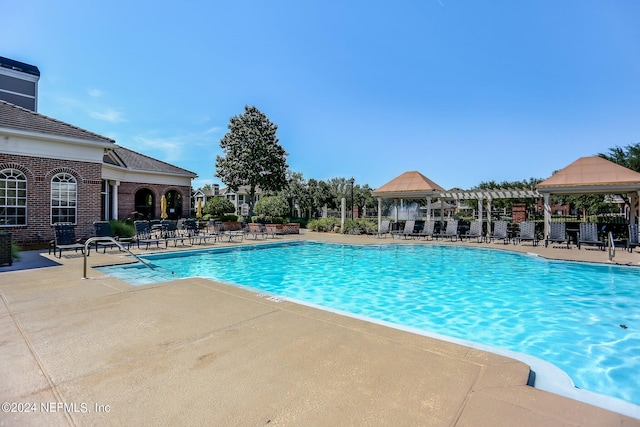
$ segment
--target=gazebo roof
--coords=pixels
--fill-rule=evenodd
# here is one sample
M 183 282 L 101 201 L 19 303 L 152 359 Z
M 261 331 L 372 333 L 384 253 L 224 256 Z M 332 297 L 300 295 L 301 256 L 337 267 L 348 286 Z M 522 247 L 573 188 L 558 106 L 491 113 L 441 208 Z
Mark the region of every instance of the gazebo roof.
M 436 194 L 438 194 L 445 189 L 420 173 L 416 171 L 408 171 L 395 178 L 372 192 L 373 197 L 392 198 L 413 198 L 417 199 Z
M 640 190 L 640 173 L 624 167 L 598 156 L 580 158 L 556 173 L 546 180 L 538 184 L 536 188 L 539 192 L 559 194 L 600 193 L 623 193 Z

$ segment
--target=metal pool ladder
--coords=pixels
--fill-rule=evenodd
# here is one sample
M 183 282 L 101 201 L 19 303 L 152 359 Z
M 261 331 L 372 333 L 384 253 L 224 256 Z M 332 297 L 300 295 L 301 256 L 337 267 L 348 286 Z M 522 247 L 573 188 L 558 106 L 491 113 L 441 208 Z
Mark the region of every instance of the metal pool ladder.
M 88 246 L 92 243 L 98 241 L 109 241 L 118 246 L 120 250 L 126 252 L 130 255 L 152 270 L 155 268 L 149 263 L 133 253 L 128 249 L 124 247 L 121 243 L 112 237 L 91 237 L 85 242 L 84 249 L 84 260 L 83 275 L 83 279 L 87 279 L 87 266 Z
M 608 247 L 608 253 L 609 261 L 612 261 L 615 256 L 615 246 L 614 237 L 612 231 L 609 231 L 608 236 L 608 243 L 607 241 Z

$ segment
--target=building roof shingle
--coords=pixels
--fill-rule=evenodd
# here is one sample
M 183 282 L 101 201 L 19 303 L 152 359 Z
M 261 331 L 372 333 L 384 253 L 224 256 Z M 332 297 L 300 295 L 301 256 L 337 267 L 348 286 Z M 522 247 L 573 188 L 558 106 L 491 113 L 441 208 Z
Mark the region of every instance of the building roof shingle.
M 197 177 L 196 173 L 187 170 L 159 160 L 153 158 L 118 145 L 115 145 L 111 150 L 118 158 L 122 162 L 122 166 L 128 169 L 140 171 L 149 171 L 179 175 Z M 105 156 L 105 163 L 114 164 L 114 162 L 108 159 L 106 154 Z
M 18 106 L 2 100 L 0 100 L 0 127 L 3 127 L 46 135 L 51 135 L 97 142 L 116 143 L 111 139 L 44 115 Z

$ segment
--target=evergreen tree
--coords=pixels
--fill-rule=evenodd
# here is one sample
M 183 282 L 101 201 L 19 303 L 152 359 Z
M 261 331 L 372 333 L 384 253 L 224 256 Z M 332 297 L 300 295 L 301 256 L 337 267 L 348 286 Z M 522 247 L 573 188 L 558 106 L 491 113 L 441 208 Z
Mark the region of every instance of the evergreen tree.
M 245 185 L 249 186 L 250 204 L 252 208 L 257 186 L 263 191 L 277 192 L 286 187 L 287 183 L 286 175 L 288 167 L 286 160 L 287 153 L 280 145 L 276 135 L 277 125 L 273 124 L 266 116 L 254 106 L 245 106 L 244 113 L 231 118 L 228 126 L 229 132 L 222 137 L 220 144 L 225 156 L 217 156 L 216 163 L 216 176 L 232 190 L 237 191 L 239 187 Z

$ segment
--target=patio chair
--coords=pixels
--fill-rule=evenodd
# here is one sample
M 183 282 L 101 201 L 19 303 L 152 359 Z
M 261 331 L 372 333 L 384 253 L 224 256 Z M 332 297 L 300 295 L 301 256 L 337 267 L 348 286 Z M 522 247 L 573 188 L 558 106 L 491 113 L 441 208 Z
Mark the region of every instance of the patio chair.
M 108 221 L 97 221 L 93 222 L 94 228 L 94 237 L 110 237 L 116 239 L 116 236 L 114 236 L 112 228 Z M 103 240 L 97 240 L 91 243 L 91 245 L 95 246 L 96 252 L 98 252 L 100 247 L 104 248 L 103 249 L 103 253 L 106 253 L 107 248 L 119 247 L 110 240 L 107 239 Z
M 162 236 L 166 243 L 173 242 L 176 248 L 179 241 L 183 246 L 186 246 L 185 242 L 189 237 L 180 234 L 175 223 L 170 220 L 162 220 L 161 222 Z
M 446 223 L 446 227 L 444 231 L 439 233 L 434 236 L 437 238 L 449 238 L 453 241 L 457 241 L 459 233 L 458 232 L 458 220 L 448 220 Z
M 632 252 L 634 247 L 640 246 L 640 240 L 639 229 L 638 224 L 635 224 L 631 225 L 631 223 L 628 227 L 629 235 L 627 241 L 627 251 Z
M 503 243 L 506 244 L 509 242 L 508 227 L 508 223 L 505 221 L 495 221 L 494 223 L 493 232 L 489 233 L 487 240 L 490 244 L 494 240 L 503 240 Z
M 471 221 L 469 231 L 463 236 L 469 239 L 476 238 L 478 243 L 481 243 L 485 237 L 483 231 L 483 225 L 482 221 L 478 220 L 473 220 L 475 221 Z
M 371 233 L 374 235 L 379 238 L 386 237 L 390 232 L 390 221 L 388 220 L 382 220 L 378 231 Z
M 213 239 L 214 244 L 218 236 L 214 234 L 208 234 L 201 232 L 195 219 L 186 219 L 184 222 L 184 228 L 191 244 L 204 244 L 208 243 L 208 240 Z
M 390 232 L 392 238 L 395 238 L 395 236 L 407 238 L 412 236 L 414 233 L 415 224 L 415 220 L 407 220 L 405 223 L 403 230 L 399 230 L 393 231 Z
M 538 240 L 535 228 L 535 223 L 528 221 L 524 221 L 519 223 L 519 231 L 518 235 L 513 240 L 513 244 L 518 244 L 524 241 L 531 241 L 533 246 L 537 246 Z
M 567 249 L 569 249 L 569 236 L 566 231 L 566 222 L 552 222 L 550 224 L 549 235 L 545 239 L 545 247 L 548 247 L 548 243 L 561 243 L 566 244 Z
M 277 229 L 273 228 L 270 228 L 265 225 L 266 224 L 259 224 L 260 230 L 261 230 L 265 233 L 267 237 L 271 236 L 271 238 L 275 239 L 277 234 Z
M 250 223 L 247 225 L 247 229 L 244 233 L 248 236 L 252 236 L 256 240 L 260 237 L 267 239 L 268 235 L 266 228 L 261 228 L 261 224 L 257 223 Z
M 423 237 L 424 237 L 426 241 L 427 239 L 432 240 L 434 236 L 435 225 L 435 221 L 433 220 L 426 220 L 422 229 L 418 232 L 413 234 L 413 236 L 418 238 Z
M 79 249 L 84 255 L 85 246 L 75 235 L 75 225 L 68 223 L 54 223 L 54 239 L 49 249 L 49 255 L 53 249 L 54 257 L 58 251 L 58 258 L 62 258 L 62 250 L 73 250 L 77 253 Z M 87 257 L 90 253 L 90 248 L 87 248 Z
M 603 251 L 605 247 L 605 242 L 599 238 L 597 224 L 593 223 L 579 223 L 579 235 L 577 245 L 579 250 L 583 244 L 586 245 L 597 246 Z
M 164 243 L 166 249 L 167 245 L 167 241 L 159 237 L 156 237 L 153 233 L 149 222 L 141 220 L 139 221 L 134 221 L 134 225 L 136 233 L 134 240 L 137 245 L 139 250 L 141 244 L 145 244 L 145 249 L 149 249 L 150 245 L 155 244 L 157 248 L 160 248 L 160 243 Z

